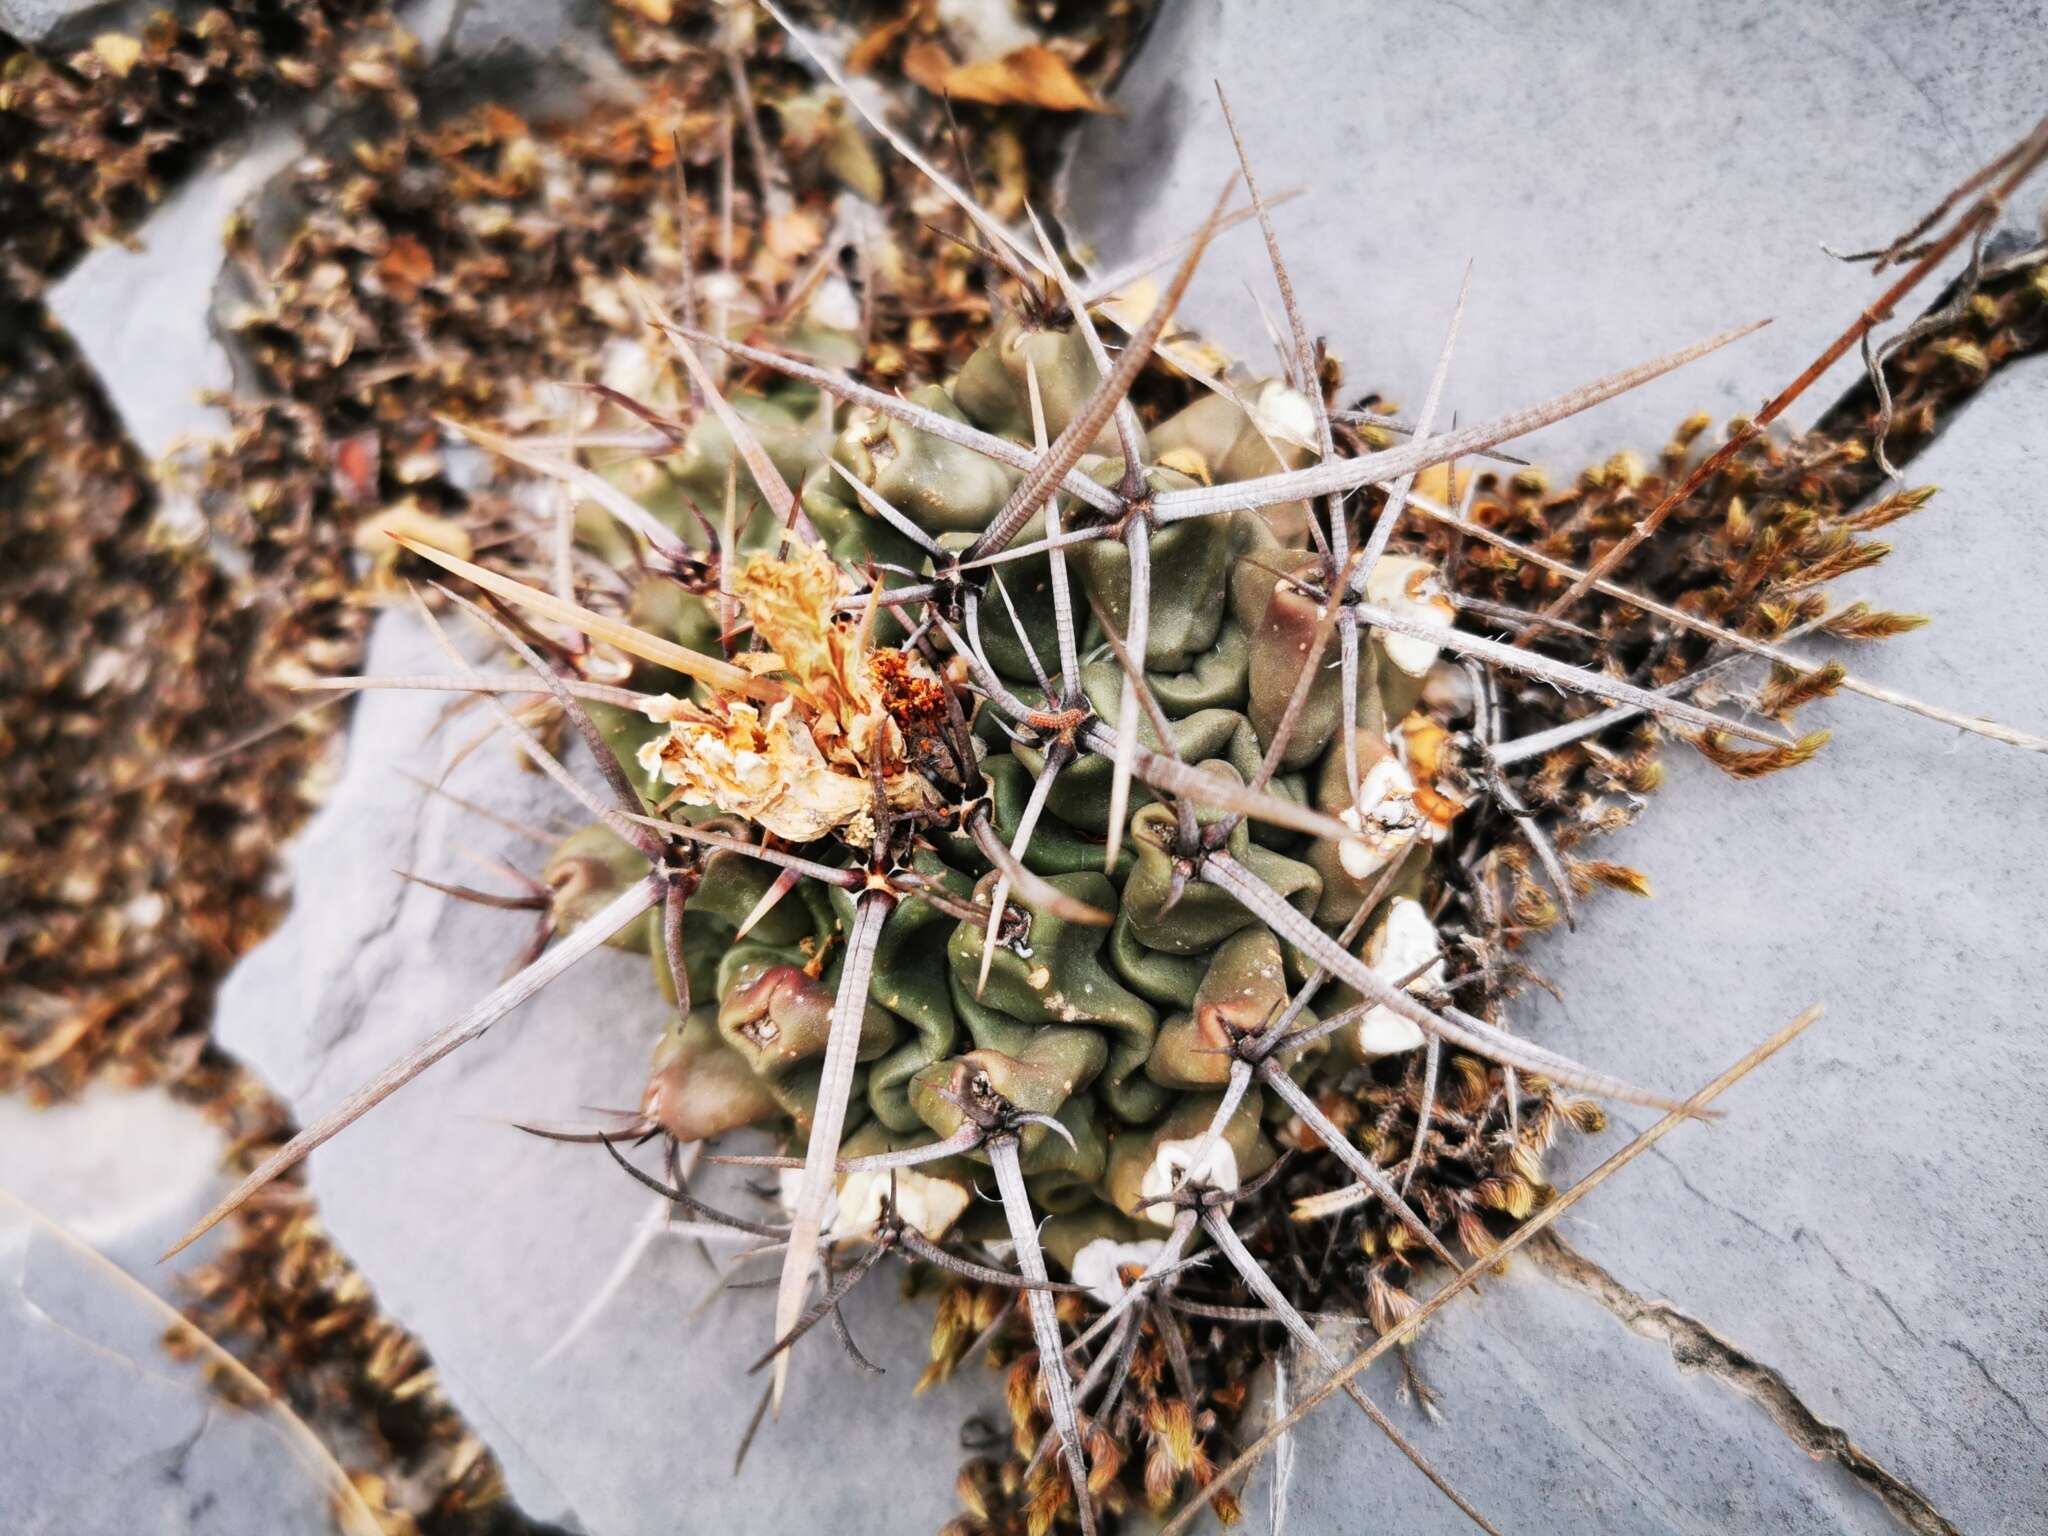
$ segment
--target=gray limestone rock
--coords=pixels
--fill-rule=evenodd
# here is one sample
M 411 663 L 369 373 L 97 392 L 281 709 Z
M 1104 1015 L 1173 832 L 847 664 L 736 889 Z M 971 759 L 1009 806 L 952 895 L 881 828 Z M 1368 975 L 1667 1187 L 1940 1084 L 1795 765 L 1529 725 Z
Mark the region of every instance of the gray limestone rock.
M 330 1536 L 338 1529 L 332 1503 L 340 1473 L 300 1428 L 272 1410 L 234 1407 L 208 1387 L 199 1362 L 174 1362 L 161 1343 L 176 1313 L 116 1266 L 9 1194 L 0 1194 L 0 1468 L 0 1528 L 18 1536 Z
M 477 59 L 493 53 L 520 53 L 542 60 L 564 47 L 597 40 L 601 8 L 590 0 L 420 0 L 405 10 L 405 22 L 435 59 Z
M 1757 1406 L 1708 1372 L 1680 1367 L 1665 1344 L 1628 1333 L 1596 1304 L 1518 1263 L 1426 1324 L 1416 1363 L 1439 1404 L 1434 1422 L 1404 1392 L 1398 1361 L 1383 1358 L 1364 1375 L 1365 1389 L 1454 1486 L 1503 1531 L 1569 1531 L 1575 1536 L 1698 1536 L 1709 1531 L 1830 1533 L 1885 1536 L 1900 1529 L 1877 1501 L 1834 1463 L 1816 1464 L 1802 1445 L 1764 1424 Z M 1474 1528 L 1348 1401 L 1336 1397 L 1296 1429 L 1288 1530 L 1309 1533 L 1371 1529 L 1451 1536 Z M 1260 1469 L 1246 1498 L 1251 1530 L 1261 1531 L 1271 1492 L 1269 1467 Z M 1315 1380 L 1297 1360 L 1289 1368 L 1296 1398 Z M 1340 1358 L 1371 1341 L 1330 1338 Z
M 1805 769 L 1740 785 L 1683 751 L 1650 809 L 1607 853 L 1651 876 L 1655 900 L 1602 899 L 1577 937 L 1548 946 L 1535 961 L 1565 987 L 1566 1004 L 1532 1007 L 1525 1028 L 1567 1053 L 1681 1092 L 1704 1081 L 1813 1000 L 1828 1010 L 1806 1037 L 1727 1096 L 1725 1123 L 1683 1128 L 1581 1209 L 1571 1239 L 1630 1288 L 1664 1296 L 1782 1371 L 1803 1399 L 1967 1531 L 2023 1531 L 2048 1525 L 2048 1223 L 2039 1194 L 2048 1112 L 2038 1088 L 2048 1070 L 2038 997 L 2040 935 L 2048 912 L 2048 766 L 2039 758 L 1844 694 L 1813 711 L 1836 739 Z M 2048 368 L 2037 359 L 1997 378 L 1910 470 L 1910 480 L 1943 488 L 1926 512 L 1889 530 L 1897 551 L 1885 565 L 1841 584 L 1844 596 L 1934 614 L 1930 628 L 1851 655 L 1851 670 L 1877 683 L 2039 733 L 2048 732 L 2048 667 L 2034 633 L 2048 567 L 2039 475 Z
M 50 311 L 75 340 L 143 457 L 160 461 L 186 440 L 219 434 L 227 425 L 224 413 L 201 402 L 201 394 L 230 390 L 236 382 L 234 356 L 215 325 L 214 298 L 223 263 L 224 232 L 231 216 L 290 163 L 305 147 L 294 128 L 275 126 L 221 148 L 149 217 L 130 246 L 108 244 L 89 253 L 47 293 Z
M 0 31 L 33 48 L 57 50 L 85 40 L 103 22 L 121 13 L 121 5 L 105 0 L 0 0 Z
M 156 1258 L 224 1193 L 230 1182 L 222 1171 L 228 1148 L 223 1133 L 197 1107 L 177 1101 L 162 1087 L 134 1090 L 99 1081 L 73 1100 L 38 1110 L 19 1097 L 0 1097 L 0 1189 L 31 1205 L 155 1291 L 176 1302 L 178 1276 L 209 1254 L 215 1242 L 211 1236 L 170 1266 L 159 1265 Z

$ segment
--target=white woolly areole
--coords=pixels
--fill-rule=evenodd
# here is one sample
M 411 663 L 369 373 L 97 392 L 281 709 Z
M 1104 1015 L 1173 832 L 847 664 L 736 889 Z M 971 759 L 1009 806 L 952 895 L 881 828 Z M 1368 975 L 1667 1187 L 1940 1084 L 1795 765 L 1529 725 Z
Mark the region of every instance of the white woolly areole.
M 746 296 L 745 285 L 736 273 L 718 271 L 699 275 L 696 280 L 700 301 L 710 305 L 734 305 Z
M 1366 579 L 1367 602 L 1409 619 L 1441 626 L 1450 623 L 1456 613 L 1432 563 L 1415 557 L 1387 553 L 1379 559 Z M 1392 664 L 1412 678 L 1424 678 L 1436 661 L 1440 649 L 1434 642 L 1382 631 L 1378 639 Z
M 1199 1136 L 1163 1142 L 1140 1182 L 1140 1196 L 1144 1201 L 1160 1201 L 1182 1183 L 1206 1184 L 1220 1190 L 1234 1190 L 1239 1182 L 1235 1153 L 1224 1138 L 1217 1137 L 1199 1169 L 1191 1168 L 1192 1161 L 1204 1137 Z M 1146 1204 L 1139 1213 L 1140 1218 L 1169 1229 L 1174 1223 L 1175 1211 L 1169 1203 Z
M 933 1241 L 942 1238 L 968 1207 L 970 1191 L 955 1182 L 906 1168 L 895 1171 L 897 1216 Z M 880 1221 L 882 1204 L 890 1189 L 889 1172 L 855 1172 L 841 1177 L 837 1191 L 841 1225 L 848 1232 L 868 1229 Z
M 1338 819 L 1361 834 L 1338 844 L 1340 862 L 1351 879 L 1364 881 L 1383 868 L 1417 819 L 1413 802 L 1414 782 L 1405 764 L 1390 755 L 1373 764 L 1361 777 L 1358 806 L 1339 811 Z
M 1408 985 L 1412 988 L 1433 988 L 1445 980 L 1445 965 L 1439 953 L 1439 934 L 1420 903 L 1408 897 L 1395 897 L 1380 928 L 1368 945 L 1368 962 L 1374 974 L 1394 986 L 1434 956 L 1434 962 Z M 1385 1005 L 1373 1007 L 1358 1027 L 1359 1049 L 1369 1057 L 1397 1054 L 1418 1048 L 1425 1042 L 1421 1027 Z
M 1127 1290 L 1120 1273 L 1126 1267 L 1148 1269 L 1165 1247 L 1164 1239 L 1142 1239 L 1130 1242 L 1119 1242 L 1111 1238 L 1096 1238 L 1079 1250 L 1070 1267 L 1071 1278 L 1105 1306 L 1115 1305 Z
M 613 388 L 638 398 L 655 394 L 661 377 L 661 369 L 650 349 L 639 341 L 615 336 L 605 344 L 599 355 L 598 376 L 600 381 Z
M 1317 448 L 1316 420 L 1313 406 L 1304 394 L 1277 378 L 1266 382 L 1250 405 L 1252 417 L 1260 430 L 1268 436 L 1313 451 Z

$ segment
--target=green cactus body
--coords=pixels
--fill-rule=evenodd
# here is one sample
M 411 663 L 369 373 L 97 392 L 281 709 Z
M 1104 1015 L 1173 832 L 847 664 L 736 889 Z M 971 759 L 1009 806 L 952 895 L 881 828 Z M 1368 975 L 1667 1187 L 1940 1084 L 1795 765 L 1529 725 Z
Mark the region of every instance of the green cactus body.
M 1165 1188 L 1163 1169 L 1207 1128 L 1231 1076 L 1231 1046 L 1277 1018 L 1314 963 L 1223 889 L 1175 878 L 1176 812 L 1140 783 L 1113 859 L 1107 845 L 1114 764 L 1099 754 L 1066 764 L 1018 857 L 1052 889 L 1112 917 L 1107 927 L 1076 921 L 1013 889 L 1010 921 L 981 979 L 984 927 L 917 896 L 896 903 L 880 933 L 860 1032 L 844 1155 L 957 1135 L 965 1086 L 977 1078 L 1018 1109 L 1059 1122 L 1022 1131 L 1020 1157 L 1033 1202 L 1071 1232 L 1137 1238 L 1161 1224 L 1141 1201 Z M 1146 712 L 1122 719 L 1123 674 L 1101 634 L 1131 626 L 1130 553 L 1113 538 L 1078 544 L 1067 560 L 1082 625 L 1080 693 L 1097 718 L 1236 785 L 1255 780 L 1307 662 L 1323 612 L 1303 507 L 1287 504 L 1161 527 L 1152 538 L 1144 679 L 1171 731 L 1163 740 Z M 686 1140 L 749 1125 L 788 1130 L 799 1153 L 811 1125 L 853 899 L 804 881 L 733 942 L 775 880 L 774 869 L 721 851 L 710 855 L 688 904 L 692 1013 L 660 1042 L 645 1100 L 650 1119 Z M 1020 471 L 858 404 L 826 421 L 815 388 L 789 383 L 744 410 L 834 561 L 898 587 L 931 578 L 939 557 L 871 511 L 851 482 L 857 480 L 950 553 L 967 548 L 1012 497 Z M 1309 460 L 1275 424 L 1312 422 L 1307 402 L 1280 381 L 1250 379 L 1194 402 L 1150 429 L 1141 483 L 1152 494 L 1269 475 Z M 1028 445 L 1034 374 L 1047 433 L 1059 433 L 1101 379 L 1077 331 L 1034 331 L 1012 319 L 945 385 L 916 390 L 912 401 L 948 419 Z M 1396 879 L 1368 852 L 1259 821 L 1236 820 L 1221 846 L 1293 908 L 1335 934 L 1379 887 L 1354 949 L 1384 950 L 1385 911 L 1421 893 L 1427 842 L 1405 851 Z M 1426 820 L 1397 794 L 1361 809 L 1348 796 L 1336 647 L 1325 646 L 1268 791 L 1337 816 L 1378 812 L 1381 841 Z M 1051 558 L 1043 553 L 1002 564 L 980 607 L 980 641 L 1002 682 L 1029 699 L 1060 663 Z M 744 486 L 730 434 L 708 413 L 640 498 L 680 532 L 692 501 L 715 520 L 731 477 Z M 1051 738 L 1005 733 L 985 707 L 973 724 L 980 755 L 973 788 L 1003 843 L 1015 839 Z M 1403 758 L 1395 721 L 1415 705 L 1422 680 L 1372 632 L 1363 646 L 1353 713 L 1362 769 Z M 550 868 L 558 923 L 570 927 L 633 878 L 638 855 L 596 827 L 569 839 Z M 987 1174 L 985 1152 L 919 1167 L 921 1198 L 950 1232 L 999 1236 L 1001 1223 L 967 1199 Z M 934 826 L 914 860 L 919 875 L 960 900 L 988 903 L 1000 873 L 958 827 Z M 720 655 L 717 596 L 648 579 L 634 616 L 693 649 Z M 1267 1094 L 1248 1093 L 1220 1136 L 1234 1178 L 1251 1178 L 1274 1161 Z M 1335 1079 L 1376 1056 L 1352 1027 L 1286 1057 L 1294 1079 Z M 629 765 L 662 730 L 630 710 L 599 708 L 607 741 Z M 740 550 L 770 553 L 782 535 L 759 498 L 739 499 Z M 1125 480 L 1118 437 L 1106 426 L 1077 467 L 1105 487 Z M 657 922 L 648 916 L 611 941 L 650 950 L 663 990 L 674 996 Z M 1087 526 L 1098 514 L 1064 492 L 1055 507 L 1063 530 Z M 844 1174 L 839 1184 L 868 1202 L 869 1175 Z M 1351 1007 L 1357 994 L 1330 982 L 1325 1005 Z M 1043 511 L 1018 533 L 1019 545 L 1045 536 Z M 1233 820 L 1225 811 L 1199 807 L 1201 828 Z M 1052 1249 L 1071 1262 L 1079 1241 Z

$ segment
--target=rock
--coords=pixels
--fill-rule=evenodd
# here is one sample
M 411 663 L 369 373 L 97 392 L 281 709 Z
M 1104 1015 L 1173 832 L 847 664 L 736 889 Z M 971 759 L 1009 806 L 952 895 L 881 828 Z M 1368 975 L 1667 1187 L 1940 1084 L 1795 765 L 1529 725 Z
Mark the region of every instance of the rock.
M 426 100 L 437 105 L 481 95 L 518 104 L 519 110 L 544 114 L 571 111 L 597 93 L 625 98 L 638 88 L 608 47 L 604 31 L 610 6 L 602 0 L 419 0 L 404 10 L 401 21 L 418 38 L 427 57 L 433 61 L 434 85 Z
M 170 1308 L 84 1244 L 9 1195 L 0 1194 L 0 1444 L 7 1446 L 7 1472 L 0 1480 L 0 1528 L 20 1536 L 133 1536 L 330 1536 L 337 1528 L 334 1504 L 340 1473 L 302 1427 L 277 1410 L 234 1407 L 210 1388 L 201 1362 L 174 1362 L 161 1341 L 179 1321 Z
M 771 1340 L 771 1296 L 748 1290 L 713 1296 L 717 1276 L 690 1241 L 658 1238 L 574 1340 L 563 1343 L 653 1214 L 657 1198 L 631 1182 L 598 1149 L 523 1136 L 509 1121 L 592 1122 L 591 1108 L 636 1104 L 664 1011 L 641 959 L 604 950 L 312 1156 L 310 1177 L 328 1230 L 376 1285 L 382 1305 L 426 1343 L 452 1400 L 501 1457 L 512 1493 L 529 1515 L 609 1536 L 693 1529 L 931 1530 L 950 1516 L 955 1437 L 969 1412 L 988 1406 L 990 1384 L 980 1373 L 916 1399 L 909 1392 L 924 1364 L 929 1308 L 903 1305 L 889 1276 L 874 1276 L 847 1309 L 856 1338 L 889 1373 L 877 1382 L 858 1375 L 822 1331 L 801 1348 L 781 1423 L 764 1425 L 740 1477 L 731 1462 L 766 1379 L 743 1374 Z M 394 877 L 394 867 L 467 883 L 503 884 L 476 860 L 538 867 L 542 845 L 427 794 L 404 773 L 433 779 L 482 718 L 472 710 L 437 728 L 447 696 L 372 691 L 357 706 L 342 781 L 293 851 L 295 906 L 281 930 L 233 973 L 220 998 L 215 1035 L 310 1118 L 482 995 L 512 966 L 531 932 L 523 915 L 468 906 Z M 450 791 L 509 817 L 568 828 L 578 809 L 496 740 L 475 751 L 447 781 Z M 368 673 L 442 672 L 448 663 L 410 614 L 390 614 L 374 629 Z M 728 1209 L 766 1209 L 742 1190 L 727 1195 Z
M 1519 1264 L 1427 1323 L 1416 1358 L 1427 1385 L 1440 1395 L 1441 1422 L 1432 1423 L 1403 1391 L 1398 1361 L 1384 1358 L 1365 1374 L 1366 1391 L 1457 1489 L 1504 1531 L 1561 1530 L 1582 1536 L 1691 1536 L 1710 1530 L 1887 1536 L 1899 1529 L 1847 1473 L 1832 1464 L 1816 1467 L 1804 1448 L 1785 1435 L 1754 1432 L 1757 1408 L 1708 1372 L 1676 1369 L 1665 1345 L 1627 1333 L 1597 1306 Z M 1347 1400 L 1336 1397 L 1297 1428 L 1288 1530 L 1304 1532 L 1369 1529 L 1451 1535 L 1475 1529 Z M 1247 1495 L 1248 1530 L 1263 1532 L 1272 1472 L 1262 1467 Z M 1293 1398 L 1302 1396 L 1319 1375 L 1290 1360 Z M 1371 1340 L 1332 1336 L 1326 1342 L 1343 1359 Z
M 1748 412 L 1796 375 L 1881 289 L 1863 267 L 1845 267 L 1819 250 L 1880 247 L 2038 120 L 2048 38 L 2039 0 L 1976 0 L 1931 11 L 1846 5 L 1789 9 L 1760 0 L 1716 6 L 1538 8 L 1439 2 L 1362 15 L 1344 4 L 1234 5 L 1194 0 L 1165 8 L 1114 99 L 1120 115 L 1089 119 L 1078 137 L 1066 194 L 1068 225 L 1112 267 L 1197 229 L 1235 162 L 1211 82 L 1222 81 L 1264 190 L 1308 189 L 1274 215 L 1306 320 L 1344 362 L 1348 390 L 1381 389 L 1415 411 L 1436 364 L 1468 259 L 1476 265 L 1445 404 L 1472 424 L 1749 321 L 1776 316 L 1768 330 L 1654 385 L 1527 439 L 1516 449 L 1566 471 L 1625 447 L 1653 452 L 1691 411 Z M 1284 326 L 1255 225 L 1225 235 L 1193 287 L 1184 313 L 1244 357 L 1272 355 L 1263 324 L 1243 295 L 1246 277 Z M 1854 353 L 1809 395 L 1805 423 L 1855 376 Z M 2039 181 L 2024 196 L 2028 225 L 2042 198 Z
M 275 125 L 220 149 L 152 214 L 137 233 L 134 246 L 106 245 L 89 253 L 47 293 L 50 311 L 76 342 L 145 460 L 165 459 L 185 440 L 217 435 L 227 427 L 226 415 L 198 398 L 208 391 L 230 391 L 236 383 L 234 356 L 215 326 L 212 301 L 223 263 L 223 238 L 229 218 L 304 149 L 293 128 Z
M 593 38 L 600 7 L 586 0 L 563 3 L 556 0 L 422 0 L 406 9 L 404 21 L 434 59 L 477 58 L 497 51 L 520 52 L 542 60 L 567 41 Z
M 75 1099 L 41 1110 L 14 1096 L 0 1099 L 0 1184 L 160 1294 L 177 1301 L 177 1277 L 209 1254 L 215 1239 L 186 1252 L 174 1266 L 159 1266 L 156 1257 L 213 1204 L 231 1183 L 222 1171 L 228 1148 L 223 1132 L 196 1107 L 176 1100 L 162 1087 L 134 1090 L 99 1081 Z
M 87 39 L 98 24 L 121 9 L 105 0 L 0 0 L 0 30 L 28 47 L 55 51 Z

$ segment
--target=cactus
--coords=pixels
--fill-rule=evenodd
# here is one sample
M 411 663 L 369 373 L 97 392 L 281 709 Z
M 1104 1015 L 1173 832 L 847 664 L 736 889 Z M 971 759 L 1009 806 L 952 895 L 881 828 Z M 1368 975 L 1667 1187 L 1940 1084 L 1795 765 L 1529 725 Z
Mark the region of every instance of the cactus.
M 1277 1272 L 1270 1189 L 1301 1229 L 1340 1223 L 1376 1327 L 1405 1315 L 1416 1269 L 1481 1259 L 1547 1196 L 1543 1156 L 1560 1129 L 1598 1127 L 1597 1100 L 1684 1107 L 1507 1031 L 1504 925 L 1540 926 L 1592 881 L 1629 886 L 1633 872 L 1565 860 L 1503 772 L 1497 678 L 1523 678 L 1652 717 L 1743 773 L 1796 760 L 1818 743 L 1467 630 L 1432 545 L 1402 518 L 1421 476 L 1655 377 L 1743 334 L 1734 331 L 1493 422 L 1437 433 L 1441 367 L 1406 444 L 1340 452 L 1320 363 L 1289 297 L 1286 377 L 1261 377 L 1163 339 L 1229 193 L 1113 355 L 1086 293 L 1045 239 L 1022 241 L 919 161 L 959 201 L 1012 282 L 1012 307 L 953 376 L 895 396 L 796 355 L 858 357 L 847 336 L 784 330 L 766 347 L 643 308 L 673 367 L 646 366 L 611 392 L 662 451 L 599 473 L 559 448 L 473 435 L 575 491 L 581 546 L 617 574 L 600 609 L 410 539 L 406 547 L 496 600 L 452 596 L 532 668 L 532 680 L 444 679 L 475 692 L 592 816 L 546 863 L 548 947 L 522 971 L 254 1172 L 218 1215 L 602 944 L 642 950 L 674 1011 L 628 1123 L 587 1137 L 707 1225 L 778 1242 L 786 1252 L 764 1354 L 779 1402 L 801 1339 L 835 1306 L 889 1252 L 939 1274 L 932 1378 L 1007 1314 L 1028 1318 L 1029 1342 L 1011 1358 L 1016 1458 L 972 1489 L 980 1529 L 996 1503 L 1080 1527 L 1213 1478 L 1205 1437 L 1244 1399 L 1243 1359 L 1273 1322 L 1334 1369 L 1309 1317 L 1317 1288 Z M 617 1141 L 705 1145 L 750 1126 L 781 1140 L 783 1152 L 728 1157 L 785 1175 L 787 1222 L 731 1215 L 627 1162 Z M 599 764 L 604 796 L 572 779 L 501 693 L 547 693 Z M 1478 1525 L 1492 1528 L 1354 1384 L 1358 1408 Z M 1186 1319 L 1233 1326 L 1238 1343 L 1191 1361 Z M 1783 710 L 1844 682 L 1838 670 L 1778 680 Z M 1181 1294 L 1194 1259 L 1245 1307 Z M 1480 845 L 1479 813 L 1495 810 L 1527 847 Z M 1248 165 L 1251 214 L 1279 253 Z M 742 365 L 756 382 L 727 396 L 720 375 Z

